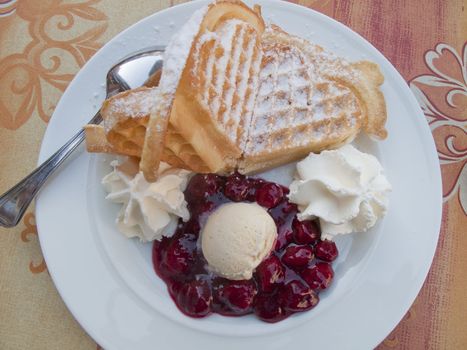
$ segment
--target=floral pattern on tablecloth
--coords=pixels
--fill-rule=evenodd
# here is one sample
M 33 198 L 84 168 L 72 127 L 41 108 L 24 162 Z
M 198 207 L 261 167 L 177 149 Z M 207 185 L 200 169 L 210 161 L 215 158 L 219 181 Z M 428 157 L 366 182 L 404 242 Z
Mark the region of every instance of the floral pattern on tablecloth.
M 69 3 L 62 0 L 22 0 L 11 2 L 11 10 L 4 13 L 11 16 L 14 12 L 19 18 L 27 23 L 28 35 L 32 38 L 22 52 L 10 54 L 0 60 L 0 127 L 12 130 L 18 129 L 31 117 L 34 112 L 47 123 L 59 98 L 77 71 L 97 50 L 101 45 L 99 39 L 107 28 L 107 18 L 105 14 L 93 6 L 101 0 L 91 0 Z M 88 22 L 86 26 L 75 26 L 80 22 Z M 4 4 L 9 5 L 10 1 Z
M 426 117 L 434 136 L 443 173 L 443 196 L 446 201 L 456 196 L 464 212 L 467 216 L 467 87 L 467 43 L 465 43 L 461 52 L 457 52 L 452 46 L 441 42 L 432 50 L 426 51 L 425 62 L 431 73 L 418 76 L 410 81 L 410 87 L 417 99 Z
M 37 240 L 38 233 L 37 231 L 37 227 L 35 223 L 35 216 L 32 212 L 27 212 L 23 218 L 23 222 L 25 227 L 21 234 L 21 240 L 26 243 L 32 242 L 33 237 Z M 46 271 L 47 267 L 45 261 L 42 256 L 37 264 L 32 259 L 29 264 L 29 269 L 33 274 L 37 274 Z

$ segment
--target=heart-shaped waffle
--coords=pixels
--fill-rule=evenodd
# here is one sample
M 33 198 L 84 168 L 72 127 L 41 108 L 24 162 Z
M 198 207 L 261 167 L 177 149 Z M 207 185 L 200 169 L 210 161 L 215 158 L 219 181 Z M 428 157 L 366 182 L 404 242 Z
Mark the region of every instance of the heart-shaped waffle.
M 267 28 L 262 37 L 262 48 L 263 54 L 259 76 L 259 83 L 253 115 L 249 128 L 248 139 L 238 166 L 240 172 L 249 173 L 269 168 L 302 158 L 309 153 L 338 147 L 353 140 L 361 129 L 377 138 L 385 138 L 386 109 L 383 94 L 378 90 L 384 79 L 377 66 L 367 61 L 350 63 L 303 39 L 290 35 L 275 25 Z
M 252 10 L 242 3 L 234 0 L 220 0 L 196 12 L 168 45 L 159 87 L 148 101 L 152 102 L 150 117 L 135 119 L 127 109 L 125 117 L 113 116 L 118 122 L 103 130 L 91 126 L 87 132 L 91 151 L 99 150 L 141 156 L 140 167 L 148 181 L 156 180 L 159 162 L 163 160 L 173 165 L 199 172 L 227 173 L 235 169 L 243 173 L 257 172 L 302 158 L 309 153 L 335 148 L 351 141 L 361 130 L 378 139 L 384 139 L 387 133 L 385 129 L 386 113 L 384 97 L 379 88 L 384 79 L 376 64 L 366 61 L 351 63 L 303 39 L 290 35 L 275 25 L 265 28 L 259 8 Z M 99 144 L 98 135 L 105 133 L 108 143 Z M 133 108 L 138 111 L 142 106 L 135 102 Z M 129 91 L 127 98 L 137 94 Z M 141 138 L 147 125 L 143 143 Z

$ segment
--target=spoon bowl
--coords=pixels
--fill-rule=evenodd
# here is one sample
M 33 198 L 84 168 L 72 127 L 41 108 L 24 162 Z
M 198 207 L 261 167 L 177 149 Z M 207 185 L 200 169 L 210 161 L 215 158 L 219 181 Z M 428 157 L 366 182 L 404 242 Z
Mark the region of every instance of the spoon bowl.
M 159 46 L 144 49 L 124 58 L 110 69 L 107 75 L 107 98 L 112 96 L 119 92 L 136 88 L 147 84 L 153 76 L 159 74 L 162 68 L 163 60 L 164 47 Z

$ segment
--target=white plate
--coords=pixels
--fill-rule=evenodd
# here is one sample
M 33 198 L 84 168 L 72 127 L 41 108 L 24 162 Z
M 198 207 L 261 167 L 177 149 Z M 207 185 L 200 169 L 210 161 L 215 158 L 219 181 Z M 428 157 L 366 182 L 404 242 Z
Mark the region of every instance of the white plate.
M 409 308 L 421 287 L 430 266 L 437 242 L 441 216 L 441 177 L 435 146 L 424 116 L 402 77 L 378 51 L 360 36 L 338 22 L 311 10 L 285 2 L 257 1 L 262 5 L 265 18 L 279 24 L 287 31 L 309 39 L 351 60 L 368 59 L 378 63 L 386 79 L 382 88 L 388 107 L 388 140 L 374 144 L 362 138 L 359 147 L 376 154 L 382 163 L 393 188 L 389 210 L 384 220 L 368 233 L 347 237 L 338 242 L 341 254 L 335 265 L 336 275 L 332 289 L 322 295 L 322 300 L 315 309 L 272 325 L 257 321 L 254 317 L 228 318 L 215 315 L 199 320 L 182 316 L 169 298 L 164 285 L 153 272 L 150 256 L 151 245 L 125 239 L 117 233 L 113 223 L 118 207 L 104 201 L 104 194 L 99 181 L 107 166 L 108 157 L 94 156 L 81 152 L 44 188 L 37 201 L 36 211 L 40 242 L 51 275 L 65 303 L 82 326 L 104 349 L 185 349 L 189 343 L 191 348 L 256 349 L 262 348 L 277 349 L 300 346 L 311 346 L 322 349 L 362 349 L 375 347 L 397 324 Z M 161 11 L 139 22 L 117 36 L 101 49 L 77 75 L 62 97 L 49 124 L 42 146 L 39 161 L 43 161 L 59 147 L 95 113 L 104 96 L 103 84 L 107 70 L 120 58 L 134 51 L 148 46 L 167 43 L 170 37 L 203 2 L 192 2 Z

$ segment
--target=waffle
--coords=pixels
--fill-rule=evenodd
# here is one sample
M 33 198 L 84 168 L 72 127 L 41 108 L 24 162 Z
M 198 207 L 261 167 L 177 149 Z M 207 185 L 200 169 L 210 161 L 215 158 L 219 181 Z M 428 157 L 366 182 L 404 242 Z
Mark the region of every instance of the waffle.
M 125 100 L 120 109 L 116 99 L 104 103 L 103 109 L 110 117 L 104 117 L 103 131 L 97 127 L 88 127 L 90 150 L 99 150 L 141 157 L 140 168 L 148 181 L 156 180 L 159 162 L 163 160 L 172 165 L 198 172 L 227 173 L 235 169 L 245 173 L 254 173 L 302 158 L 310 152 L 336 148 L 352 141 L 361 130 L 378 139 L 383 139 L 388 135 L 385 129 L 386 113 L 384 98 L 379 88 L 384 79 L 376 64 L 366 61 L 350 63 L 305 40 L 291 35 L 274 25 L 265 28 L 259 8 L 252 10 L 236 0 L 220 0 L 197 11 L 168 45 L 158 90 L 138 89 L 118 97 Z
M 158 92 L 158 88 L 150 88 L 144 87 L 123 92 L 105 100 L 101 109 L 101 114 L 103 118 L 103 125 L 85 125 L 86 145 L 88 151 L 94 153 L 111 153 L 136 157 L 141 157 L 142 149 L 144 142 L 145 134 L 150 112 L 154 107 L 155 97 Z M 167 138 L 168 140 L 167 144 L 171 144 L 173 151 L 165 146 L 162 155 L 162 160 L 167 163 L 175 167 L 189 169 L 198 172 L 207 172 L 208 170 L 206 166 L 196 154 L 192 148 L 184 142 L 176 132 L 169 127 Z M 183 160 L 184 159 L 193 165 L 188 166 Z
M 151 114 L 140 166 L 146 178 L 150 181 L 155 180 L 163 144 L 178 155 L 179 144 L 166 136 L 167 127 L 171 127 L 185 145 L 190 146 L 207 166 L 210 172 L 228 172 L 235 168 L 247 139 L 248 127 L 252 114 L 261 58 L 260 37 L 264 27 L 264 22 L 260 16 L 241 2 L 224 0 L 213 3 L 195 13 L 191 19 L 174 38 L 167 48 L 160 85 L 162 93 L 155 111 Z M 195 165 L 189 162 L 190 167 Z
M 249 130 L 249 136 L 241 159 L 238 166 L 240 173 L 252 173 L 303 158 L 309 153 L 338 147 L 353 140 L 361 129 L 379 139 L 387 137 L 384 127 L 386 119 L 384 98 L 378 87 L 384 80 L 376 64 L 367 61 L 350 63 L 327 52 L 320 47 L 300 38 L 290 35 L 275 25 L 267 28 L 262 37 L 262 46 L 263 54 L 259 76 L 259 83 L 253 115 Z
M 96 152 L 115 153 L 124 155 L 140 157 L 145 136 L 146 128 L 151 108 L 153 107 L 153 100 L 157 90 L 154 88 L 140 88 L 120 93 L 104 101 L 100 111 L 103 119 L 102 125 L 89 125 L 85 126 L 86 140 L 86 145 L 89 152 Z

